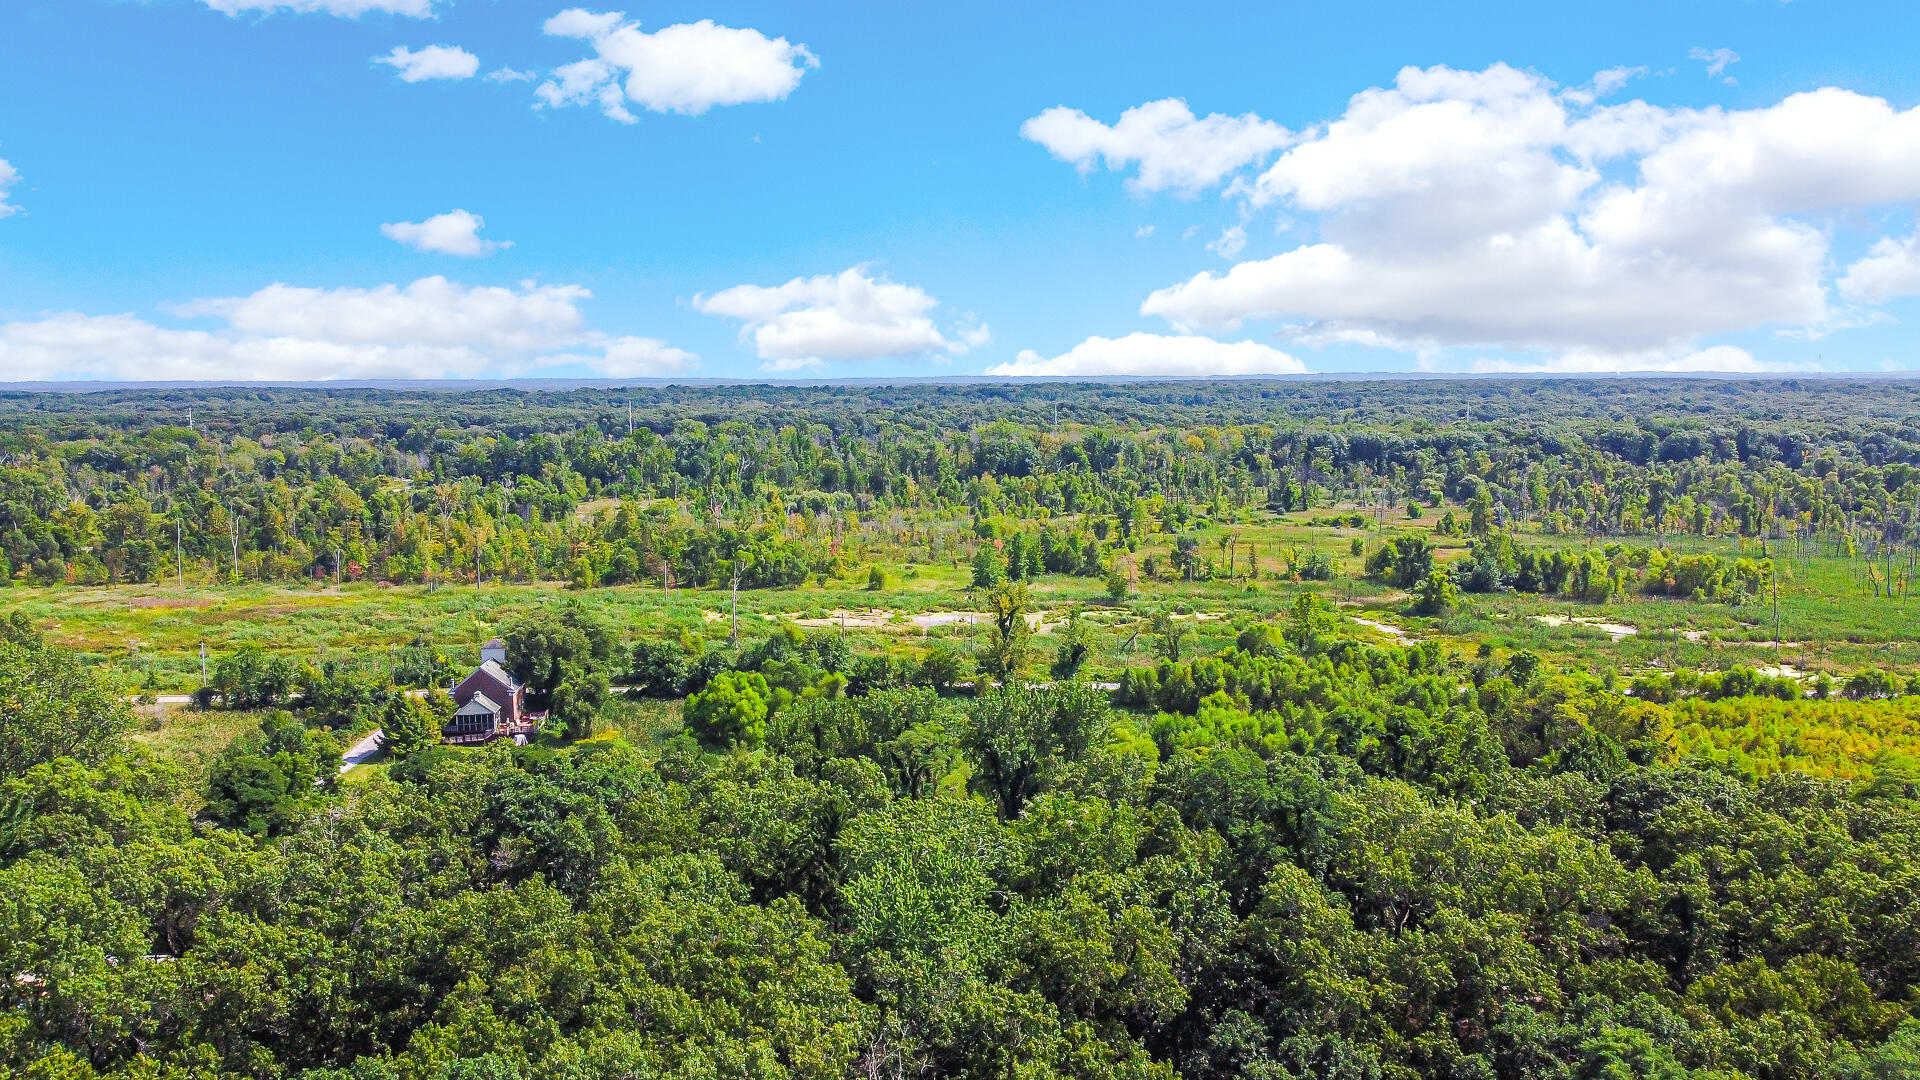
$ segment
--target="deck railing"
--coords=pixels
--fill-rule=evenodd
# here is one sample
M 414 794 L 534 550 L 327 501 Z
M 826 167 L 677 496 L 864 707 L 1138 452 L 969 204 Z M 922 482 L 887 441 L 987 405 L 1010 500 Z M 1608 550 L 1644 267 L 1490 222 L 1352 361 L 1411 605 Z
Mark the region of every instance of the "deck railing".
M 450 745 L 477 745 L 486 743 L 498 738 L 532 734 L 537 730 L 539 725 L 537 721 L 529 719 L 518 723 L 504 723 L 489 731 L 443 734 L 443 743 Z

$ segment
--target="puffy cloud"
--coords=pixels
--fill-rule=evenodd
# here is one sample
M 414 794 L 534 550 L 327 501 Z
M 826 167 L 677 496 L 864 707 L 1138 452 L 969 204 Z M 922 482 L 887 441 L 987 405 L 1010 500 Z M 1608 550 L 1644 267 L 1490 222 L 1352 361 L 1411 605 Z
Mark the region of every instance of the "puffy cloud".
M 1678 373 L 1755 373 L 1787 369 L 1780 366 L 1762 363 L 1746 350 L 1735 346 L 1717 345 L 1705 349 L 1677 354 L 1654 352 L 1639 354 L 1615 354 L 1602 352 L 1576 351 L 1544 359 L 1510 359 L 1476 358 L 1470 366 L 1472 371 L 1484 373 L 1603 373 L 1633 371 L 1648 371 Z
M 1213 376 L 1295 374 L 1307 371 L 1302 361 L 1266 345 L 1251 341 L 1223 342 L 1203 336 L 1164 336 L 1138 332 L 1116 339 L 1093 336 L 1063 354 L 1048 359 L 1029 349 L 1019 353 L 1015 362 L 989 368 L 986 374 L 1001 376 Z
M 439 346 L 480 346 L 513 351 L 548 349 L 569 346 L 582 338 L 585 322 L 579 303 L 592 295 L 583 286 L 522 284 L 518 289 L 498 286 L 462 286 L 436 274 L 403 287 L 391 284 L 370 288 L 308 288 L 276 283 L 245 297 L 198 300 L 172 309 L 181 317 L 219 317 L 240 333 L 358 344 L 404 343 Z
M 966 312 L 954 329 L 954 335 L 958 340 L 949 347 L 956 353 L 986 346 L 992 342 L 992 334 L 989 326 L 971 312 Z
M 232 16 L 253 11 L 268 14 L 283 11 L 297 13 L 321 13 L 351 18 L 370 13 L 384 13 L 417 18 L 433 17 L 433 0 L 201 0 L 209 7 L 216 11 Z
M 0 159 L 0 218 L 8 217 L 18 212 L 19 207 L 8 203 L 11 188 L 18 183 L 20 176 L 16 168 L 5 159 Z
M 1135 231 L 1134 235 L 1136 239 L 1144 239 L 1152 236 L 1155 231 L 1155 226 L 1151 224 L 1146 224 L 1138 227 Z
M 1288 130 L 1251 112 L 1236 118 L 1216 113 L 1197 119 L 1183 100 L 1169 98 L 1126 109 L 1111 127 L 1076 109 L 1057 105 L 1024 122 L 1020 135 L 1045 147 L 1055 158 L 1073 164 L 1084 176 L 1102 163 L 1115 172 L 1137 165 L 1139 173 L 1127 181 L 1129 188 L 1141 195 L 1170 189 L 1190 195 L 1219 183 L 1226 175 L 1262 160 L 1291 140 Z
M 1365 340 L 1410 349 L 1481 347 L 1595 357 L 1600 368 L 1665 365 L 1695 357 L 1701 337 L 1765 327 L 1816 335 L 1847 323 L 1832 310 L 1829 232 L 1849 208 L 1899 205 L 1920 197 L 1920 110 L 1898 111 L 1881 99 L 1830 88 L 1794 95 L 1770 107 L 1745 110 L 1659 108 L 1640 101 L 1596 107 L 1585 93 L 1564 93 L 1542 77 L 1498 64 L 1481 72 L 1408 68 L 1392 86 L 1358 93 L 1343 114 L 1293 145 L 1255 178 L 1234 181 L 1251 208 L 1276 207 L 1317 227 L 1313 243 L 1154 291 L 1140 309 L 1183 327 L 1233 329 L 1249 318 L 1277 319 L 1308 340 Z M 1885 241 L 1837 283 L 1844 299 L 1868 303 L 1903 293 L 1912 244 Z
M 130 314 L 91 316 L 69 311 L 0 325 L 0 368 L 20 380 L 91 378 L 154 380 L 297 380 L 466 377 L 574 365 L 616 377 L 670 373 L 688 368 L 697 357 L 652 339 L 608 336 L 587 328 L 579 305 L 591 294 L 578 286 L 467 287 L 434 276 L 400 287 L 318 289 L 275 284 L 247 296 L 198 300 L 172 309 L 179 317 L 220 319 L 217 330 L 165 328 Z
M 1246 229 L 1240 225 L 1233 225 L 1223 230 L 1220 236 L 1207 244 L 1207 249 L 1226 259 L 1231 260 L 1243 251 L 1247 242 Z
M 1920 294 L 1920 231 L 1905 238 L 1883 238 L 1876 242 L 1866 256 L 1851 265 L 1837 284 L 1841 295 L 1851 301 L 1870 304 L 1880 303 L 1895 297 Z
M 1566 129 L 1567 112 L 1542 78 L 1497 64 L 1483 73 L 1457 72 L 1444 68 L 1403 70 L 1394 89 L 1372 89 L 1355 96 L 1344 116 L 1286 152 L 1253 185 L 1250 199 L 1256 207 L 1282 202 L 1303 210 L 1329 214 L 1322 230 L 1345 238 L 1435 244 L 1524 225 L 1566 208 L 1600 177 L 1592 167 L 1554 152 Z
M 1585 86 L 1571 88 L 1562 92 L 1562 96 L 1570 102 L 1580 105 L 1589 105 L 1598 100 L 1606 98 L 1617 92 L 1634 79 L 1646 76 L 1650 70 L 1644 66 L 1627 67 L 1623 66 L 1597 72 Z
M 1691 59 L 1705 62 L 1707 66 L 1706 73 L 1709 78 L 1720 78 L 1727 68 L 1741 59 L 1739 55 L 1731 49 L 1722 47 L 1710 50 L 1703 47 L 1694 47 L 1690 52 Z M 1728 85 L 1737 85 L 1737 79 L 1727 75 L 1723 80 Z
M 1176 324 L 1231 329 L 1251 315 L 1302 316 L 1306 330 L 1363 333 L 1399 347 L 1472 346 L 1557 350 L 1597 348 L 1623 353 L 1680 348 L 1701 334 L 1739 330 L 1780 320 L 1815 322 L 1823 313 L 1817 244 L 1781 254 L 1772 280 L 1741 273 L 1766 267 L 1699 267 L 1673 258 L 1637 258 L 1597 249 L 1568 227 L 1545 226 L 1523 234 L 1496 238 L 1430 259 L 1395 258 L 1393 253 L 1357 253 L 1329 243 L 1306 246 L 1268 259 L 1242 263 L 1221 276 L 1203 272 L 1185 283 L 1153 292 L 1142 306 L 1143 313 L 1163 315 Z
M 626 378 L 660 376 L 682 372 L 697 365 L 697 355 L 668 345 L 658 339 L 628 336 L 608 339 L 594 352 L 556 355 L 543 357 L 525 368 L 516 369 L 516 373 L 532 370 L 568 366 L 580 366 L 610 378 Z
M 625 12 L 609 12 L 597 13 L 577 8 L 564 10 L 547 20 L 543 26 L 543 32 L 551 36 L 571 37 L 594 40 L 609 36 L 623 25 Z
M 824 361 L 813 357 L 782 357 L 764 362 L 759 366 L 759 370 L 771 373 L 788 373 L 818 368 L 824 366 Z
M 742 285 L 694 298 L 692 307 L 703 313 L 742 321 L 741 340 L 751 340 L 759 357 L 775 365 L 768 370 L 789 370 L 803 362 L 834 360 L 863 360 L 963 352 L 969 345 L 968 335 L 983 336 L 987 328 L 976 323 L 960 331 L 960 341 L 948 341 L 928 315 L 940 302 L 919 288 L 869 276 L 864 267 L 854 267 L 837 274 L 794 279 L 778 286 Z
M 430 45 L 418 50 L 397 46 L 387 55 L 375 57 L 373 62 L 393 66 L 401 80 L 410 83 L 439 79 L 462 80 L 473 77 L 479 69 L 479 57 L 456 46 Z
M 463 209 L 456 209 L 448 213 L 431 217 L 420 223 L 403 222 L 382 224 L 379 228 L 383 236 L 420 251 L 468 257 L 482 257 L 512 246 L 512 241 L 494 241 L 481 238 L 478 233 L 484 226 L 484 219 Z
M 803 45 L 792 44 L 784 38 L 769 38 L 756 29 L 719 26 L 710 20 L 668 26 L 649 35 L 619 12 L 597 13 L 570 8 L 549 19 L 543 28 L 548 35 L 583 39 L 592 43 L 596 56 L 560 67 L 535 90 L 542 103 L 552 107 L 592 104 L 623 124 L 638 120 L 625 105 L 628 100 L 651 111 L 700 115 L 714 106 L 782 100 L 793 91 L 806 71 L 819 66 L 816 57 Z

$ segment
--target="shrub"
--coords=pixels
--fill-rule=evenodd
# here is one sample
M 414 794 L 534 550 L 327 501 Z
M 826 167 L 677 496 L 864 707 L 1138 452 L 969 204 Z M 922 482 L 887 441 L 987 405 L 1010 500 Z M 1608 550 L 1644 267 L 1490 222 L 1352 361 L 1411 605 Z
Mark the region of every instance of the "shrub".
M 684 713 L 689 729 L 706 744 L 713 746 L 745 745 L 757 747 L 764 744 L 768 716 L 773 695 L 766 678 L 755 672 L 723 672 L 712 679 L 706 690 L 687 698 Z

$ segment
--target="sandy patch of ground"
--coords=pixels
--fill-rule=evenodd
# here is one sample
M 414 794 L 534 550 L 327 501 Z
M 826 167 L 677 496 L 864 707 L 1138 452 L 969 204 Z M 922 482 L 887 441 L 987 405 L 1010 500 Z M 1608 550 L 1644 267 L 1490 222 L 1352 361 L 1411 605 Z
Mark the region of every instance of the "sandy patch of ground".
M 783 616 L 797 625 L 812 628 L 876 629 L 887 625 L 895 613 L 882 609 L 853 610 L 849 609 L 834 609 L 826 617 L 812 618 L 801 617 L 797 612 Z
M 932 612 L 906 616 L 884 609 L 835 609 L 824 617 L 802 617 L 798 612 L 780 616 L 804 628 L 840 628 L 869 630 L 895 628 L 927 629 L 953 625 L 969 626 L 991 624 L 991 613 L 975 611 L 956 611 Z M 1024 618 L 1036 634 L 1047 634 L 1063 620 L 1049 618 L 1048 613 L 1030 612 Z
M 1637 628 L 1626 624 L 1606 621 L 1595 617 L 1549 614 L 1531 616 L 1535 620 L 1550 626 L 1561 626 L 1574 625 L 1590 627 L 1606 634 L 1614 641 L 1638 634 Z
M 918 628 L 928 628 L 949 625 L 973 625 L 991 622 L 991 615 L 983 612 L 934 612 L 913 616 L 909 621 Z
M 1350 619 L 1356 623 L 1397 639 L 1409 639 L 1409 633 L 1403 628 L 1382 622 L 1357 616 L 1349 616 Z

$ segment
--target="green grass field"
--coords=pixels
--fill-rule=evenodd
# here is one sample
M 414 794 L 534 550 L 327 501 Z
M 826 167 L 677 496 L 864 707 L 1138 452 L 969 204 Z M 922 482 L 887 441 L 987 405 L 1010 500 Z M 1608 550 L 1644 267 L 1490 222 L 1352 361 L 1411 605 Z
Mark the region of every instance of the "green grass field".
M 204 710 L 182 705 L 142 706 L 138 711 L 146 725 L 130 737 L 133 742 L 153 752 L 155 756 L 195 775 L 204 775 L 207 766 L 238 736 L 259 726 L 261 714 L 253 711 Z
M 1210 525 L 1201 532 L 1201 554 L 1216 564 L 1223 578 L 1188 582 L 1166 576 L 1171 537 L 1152 534 L 1131 558 L 1138 586 L 1126 604 L 1113 604 L 1099 579 L 1049 575 L 1032 584 L 1032 604 L 1048 619 L 1034 642 L 1044 656 L 1057 624 L 1072 608 L 1091 613 L 1096 645 L 1094 671 L 1107 674 L 1153 657 L 1147 621 L 1155 611 L 1170 610 L 1192 619 L 1195 649 L 1211 651 L 1232 640 L 1236 623 L 1277 617 L 1302 591 L 1318 591 L 1368 623 L 1354 630 L 1383 639 L 1437 639 L 1465 648 L 1530 649 L 1552 663 L 1631 673 L 1654 666 L 1721 668 L 1741 663 L 1843 673 L 1871 666 L 1906 666 L 1920 660 L 1920 599 L 1872 597 L 1855 559 L 1789 553 L 1780 590 L 1778 646 L 1771 598 L 1741 606 L 1629 594 L 1602 605 L 1517 593 L 1464 596 L 1461 608 L 1443 620 L 1413 617 L 1407 596 L 1362 577 L 1350 544 L 1415 532 L 1433 537 L 1442 563 L 1467 553 L 1465 540 L 1431 535 L 1435 512 L 1413 522 L 1391 515 L 1362 529 L 1308 525 L 1318 511 L 1289 515 L 1257 513 L 1244 523 Z M 626 586 L 572 591 L 557 583 L 412 586 L 292 584 L 14 588 L 0 591 L 0 611 L 20 611 L 45 629 L 52 641 L 98 658 L 132 691 L 184 694 L 200 684 L 200 644 L 214 657 L 249 643 L 299 659 L 363 657 L 425 637 L 457 655 L 476 646 L 517 614 L 574 602 L 596 607 L 631 639 L 687 636 L 720 644 L 731 633 L 733 600 L 725 589 Z M 925 549 L 868 537 L 857 569 L 846 578 L 738 594 L 738 621 L 744 638 L 788 618 L 813 631 L 845 628 L 858 650 L 913 649 L 941 637 L 967 640 L 980 631 L 971 625 L 914 617 L 978 611 L 966 561 L 957 553 L 939 566 L 910 560 Z M 1727 538 L 1647 537 L 1629 541 L 1691 552 L 1757 556 L 1758 543 Z M 1279 576 L 1288 558 L 1327 553 L 1337 574 L 1330 582 L 1294 582 Z M 1542 547 L 1585 547 L 1578 539 L 1523 535 L 1522 542 Z M 885 590 L 867 590 L 867 568 L 878 565 L 886 574 Z M 1223 581 L 1229 558 L 1221 537 L 1233 537 L 1234 578 Z M 1151 558 L 1163 575 L 1150 580 L 1141 570 Z M 1244 579 L 1249 552 L 1257 562 L 1257 578 Z

